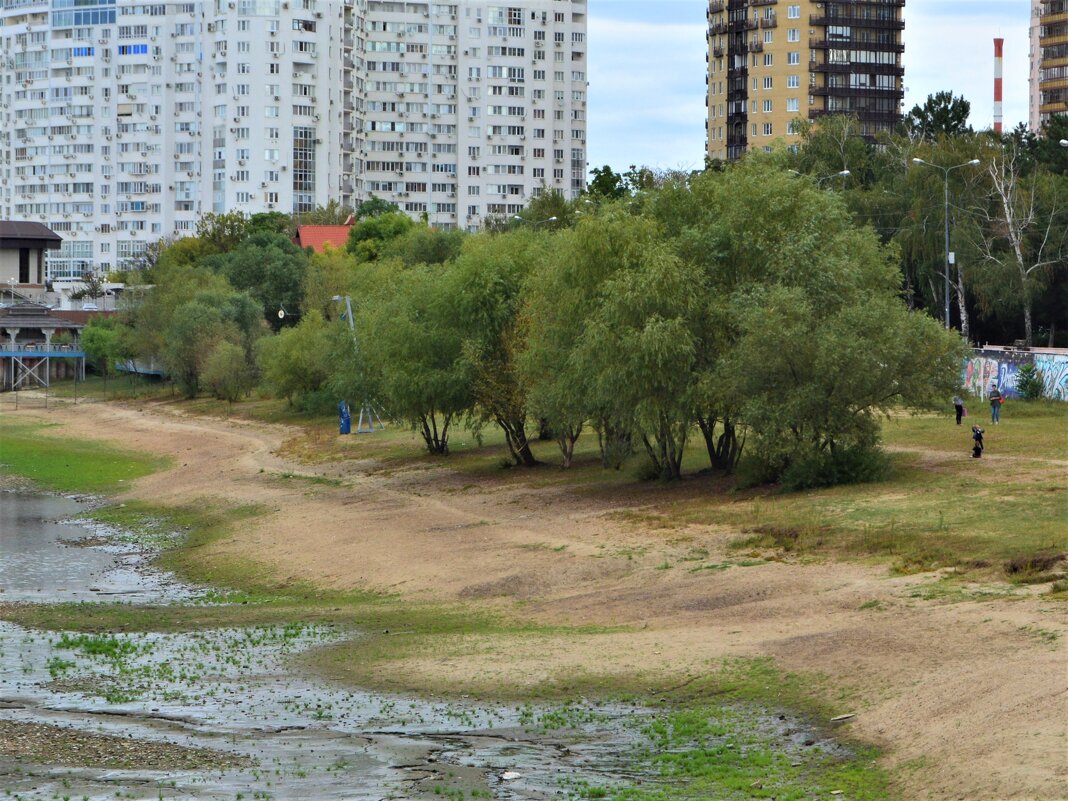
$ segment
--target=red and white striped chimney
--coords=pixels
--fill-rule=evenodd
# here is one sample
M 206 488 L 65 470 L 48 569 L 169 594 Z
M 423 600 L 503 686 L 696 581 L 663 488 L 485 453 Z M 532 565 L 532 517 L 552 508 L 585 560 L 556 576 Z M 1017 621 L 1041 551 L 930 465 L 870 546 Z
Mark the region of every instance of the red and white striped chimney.
M 994 95 L 993 126 L 995 133 L 1001 134 L 1003 127 L 1003 49 L 1004 38 L 994 38 Z

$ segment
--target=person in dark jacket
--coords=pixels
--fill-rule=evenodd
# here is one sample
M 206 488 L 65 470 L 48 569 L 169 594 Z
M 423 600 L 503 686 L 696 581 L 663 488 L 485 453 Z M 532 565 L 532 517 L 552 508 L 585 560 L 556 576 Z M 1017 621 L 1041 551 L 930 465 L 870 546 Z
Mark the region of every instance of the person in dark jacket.
M 981 458 L 984 448 L 983 436 L 984 432 L 978 425 L 973 425 L 972 429 L 973 437 L 973 447 L 972 458 Z
M 1000 419 L 1000 410 L 1003 403 L 1003 397 L 995 384 L 991 388 L 988 394 L 988 398 L 991 406 L 992 424 L 997 425 Z
M 952 400 L 955 409 L 956 417 L 956 424 L 961 425 L 965 410 L 963 398 L 959 395 L 955 395 Z

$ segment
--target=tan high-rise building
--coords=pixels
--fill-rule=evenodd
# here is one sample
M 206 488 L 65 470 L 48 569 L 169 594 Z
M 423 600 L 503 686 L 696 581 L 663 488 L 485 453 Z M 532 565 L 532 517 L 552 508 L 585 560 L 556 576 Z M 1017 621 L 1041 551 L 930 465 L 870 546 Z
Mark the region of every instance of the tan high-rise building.
M 740 0 L 710 0 L 708 11 L 707 151 L 711 159 L 735 160 L 754 147 L 770 150 L 776 142 L 798 143 L 796 121 L 839 113 L 854 113 L 860 120 L 865 137 L 874 138 L 880 131 L 891 130 L 901 118 L 903 91 L 902 41 L 904 0 Z
M 1032 46 L 1031 52 L 1033 77 L 1037 69 L 1037 93 L 1032 82 L 1030 118 L 1031 128 L 1038 128 L 1054 115 L 1068 114 L 1068 0 L 1043 0 L 1033 7 L 1033 14 L 1038 14 L 1038 47 Z

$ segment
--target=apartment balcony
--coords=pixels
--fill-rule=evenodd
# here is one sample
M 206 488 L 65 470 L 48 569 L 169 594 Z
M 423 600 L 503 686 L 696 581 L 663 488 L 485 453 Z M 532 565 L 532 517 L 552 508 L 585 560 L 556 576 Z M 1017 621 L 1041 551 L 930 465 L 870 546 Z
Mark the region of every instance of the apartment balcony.
M 777 18 L 774 16 L 770 17 L 765 17 L 760 19 L 760 29 L 771 29 L 777 27 Z
M 846 74 L 853 73 L 904 76 L 904 66 L 897 65 L 865 63 L 861 64 L 847 63 L 843 64 L 833 63 L 809 63 L 809 72 L 822 73 Z
M 742 20 L 735 20 L 727 23 L 727 29 L 731 32 L 737 32 L 755 30 L 758 26 L 758 22 L 750 19 L 746 19 Z
M 710 25 L 708 31 L 710 36 L 725 34 L 728 30 L 728 27 L 726 23 L 716 23 Z
M 880 52 L 888 52 L 903 53 L 905 49 L 905 44 L 898 42 L 893 43 L 877 42 L 839 41 L 829 41 L 825 39 L 809 38 L 809 45 L 810 49 L 862 49 Z
M 722 0 L 715 0 L 712 2 L 710 2 L 708 12 L 710 14 L 715 14 L 722 13 L 726 8 L 726 3 Z
M 849 87 L 819 86 L 809 88 L 809 95 L 826 97 L 831 96 L 842 98 L 849 97 L 888 98 L 900 100 L 903 96 L 903 90 L 898 88 L 890 89 L 883 89 L 872 87 Z
M 750 5 L 755 7 L 764 6 L 776 5 L 779 0 L 751 0 Z
M 810 25 L 822 27 L 833 26 L 848 26 L 856 28 L 882 29 L 889 30 L 904 30 L 905 24 L 904 19 L 880 19 L 849 16 L 828 16 L 824 14 L 810 15 Z

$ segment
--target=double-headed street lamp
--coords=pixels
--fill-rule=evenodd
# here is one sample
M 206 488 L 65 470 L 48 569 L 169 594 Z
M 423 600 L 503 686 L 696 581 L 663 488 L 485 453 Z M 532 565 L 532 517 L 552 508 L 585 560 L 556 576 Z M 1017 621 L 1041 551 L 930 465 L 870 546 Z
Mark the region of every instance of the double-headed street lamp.
M 824 181 L 840 177 L 847 177 L 851 175 L 851 171 L 848 169 L 844 169 L 838 172 L 816 178 L 817 186 L 821 186 Z
M 851 175 L 851 171 L 848 169 L 844 169 L 840 171 L 822 176 L 814 177 L 817 187 L 821 186 L 823 181 L 839 177 L 847 177 Z M 804 174 L 795 169 L 789 169 L 788 172 L 798 177 L 803 177 Z
M 544 219 L 535 221 L 527 219 L 519 215 L 513 215 L 514 220 L 530 224 L 535 227 L 543 223 L 554 222 L 558 219 L 555 215 Z
M 949 167 L 945 167 L 928 162 L 920 158 L 912 158 L 913 163 L 928 166 L 942 171 L 944 178 L 944 325 L 947 331 L 950 327 L 950 252 L 948 174 L 953 170 L 980 164 L 980 159 L 973 159 L 965 163 Z

